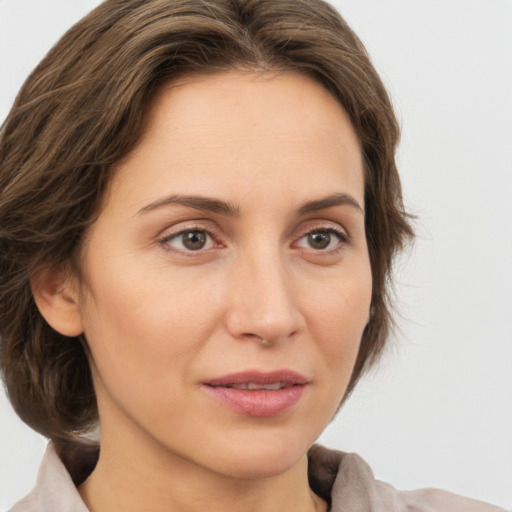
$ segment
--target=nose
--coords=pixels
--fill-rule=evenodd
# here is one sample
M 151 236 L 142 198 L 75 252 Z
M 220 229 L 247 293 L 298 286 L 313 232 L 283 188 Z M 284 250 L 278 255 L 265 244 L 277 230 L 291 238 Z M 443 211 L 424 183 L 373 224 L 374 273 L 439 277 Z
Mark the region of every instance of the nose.
M 279 342 L 293 338 L 302 328 L 304 321 L 296 303 L 297 297 L 294 291 L 294 282 L 293 271 L 284 264 L 278 250 L 255 254 L 248 258 L 241 257 L 236 269 L 234 278 L 231 282 L 229 306 L 226 319 L 227 329 L 232 336 L 238 339 L 251 339 L 259 341 L 263 345 L 273 345 Z

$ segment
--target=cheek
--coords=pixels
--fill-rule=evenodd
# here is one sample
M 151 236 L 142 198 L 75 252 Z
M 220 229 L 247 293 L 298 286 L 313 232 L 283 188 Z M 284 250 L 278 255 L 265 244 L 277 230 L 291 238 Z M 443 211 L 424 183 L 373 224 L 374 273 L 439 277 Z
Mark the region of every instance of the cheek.
M 108 269 L 97 269 L 91 287 L 95 292 L 93 297 L 88 293 L 82 308 L 82 316 L 86 335 L 98 374 L 115 389 L 118 383 L 127 388 L 133 387 L 142 390 L 147 386 L 153 389 L 166 384 L 170 386 L 175 375 L 186 368 L 201 347 L 210 329 L 215 312 L 202 298 L 209 296 L 190 288 L 189 282 L 170 277 L 163 269 L 152 274 L 145 273 L 142 279 L 132 266 L 119 263 Z M 170 372 L 170 367 L 176 371 Z
M 332 280 L 329 285 L 324 286 L 321 293 L 310 295 L 310 304 L 308 308 L 308 322 L 322 358 L 325 370 L 333 384 L 332 389 L 342 394 L 348 384 L 357 356 L 363 332 L 368 322 L 372 291 L 371 271 L 369 265 L 363 265 L 358 270 Z

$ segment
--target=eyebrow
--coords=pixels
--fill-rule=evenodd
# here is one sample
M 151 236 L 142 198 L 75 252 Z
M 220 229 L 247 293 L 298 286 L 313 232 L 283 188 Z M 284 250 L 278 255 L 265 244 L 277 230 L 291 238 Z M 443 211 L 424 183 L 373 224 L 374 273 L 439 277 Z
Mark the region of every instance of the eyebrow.
M 310 201 L 301 206 L 299 210 L 299 214 L 302 215 L 338 206 L 349 206 L 355 209 L 364 215 L 364 210 L 354 197 L 345 193 L 338 193 L 316 200 Z
M 240 212 L 238 207 L 229 202 L 213 198 L 198 196 L 173 194 L 162 199 L 149 204 L 137 212 L 140 214 L 150 212 L 165 206 L 176 204 L 199 210 L 225 215 L 233 217 L 238 216 Z
M 138 211 L 139 214 L 150 212 L 163 207 L 176 204 L 199 210 L 235 217 L 240 215 L 240 209 L 232 203 L 218 199 L 203 196 L 174 194 L 151 203 Z M 349 206 L 353 208 L 364 215 L 364 210 L 353 196 L 345 193 L 336 193 L 320 199 L 309 201 L 303 204 L 298 210 L 299 215 L 303 215 L 337 206 Z

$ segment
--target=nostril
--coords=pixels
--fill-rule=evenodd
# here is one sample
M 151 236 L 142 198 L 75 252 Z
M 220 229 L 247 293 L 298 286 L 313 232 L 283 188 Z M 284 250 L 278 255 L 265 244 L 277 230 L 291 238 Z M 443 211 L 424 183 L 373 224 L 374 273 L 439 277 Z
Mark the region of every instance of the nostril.
M 295 330 L 286 335 L 282 336 L 276 335 L 278 336 L 266 336 L 258 334 L 252 333 L 245 333 L 242 335 L 248 339 L 251 339 L 258 342 L 263 346 L 271 346 L 283 340 L 291 338 L 295 335 L 296 331 Z
M 249 281 L 253 284 L 250 294 L 247 288 L 249 282 L 245 281 L 243 286 L 233 288 L 235 292 L 230 299 L 225 318 L 225 325 L 228 332 L 236 339 L 256 342 L 262 346 L 268 346 L 282 341 L 289 340 L 297 334 L 304 323 L 304 319 L 300 312 L 295 299 L 284 284 L 276 288 L 276 283 L 285 279 L 282 277 L 272 276 L 265 275 L 255 283 L 253 278 Z
M 251 339 L 260 343 L 263 345 L 270 345 L 273 343 L 266 337 L 258 334 L 252 333 L 244 333 L 243 336 L 249 339 Z

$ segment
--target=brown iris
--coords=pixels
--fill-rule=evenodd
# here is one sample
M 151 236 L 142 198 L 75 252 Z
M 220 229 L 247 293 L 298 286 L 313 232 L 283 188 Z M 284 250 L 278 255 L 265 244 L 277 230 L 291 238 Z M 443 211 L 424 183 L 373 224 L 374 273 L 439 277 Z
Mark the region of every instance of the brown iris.
M 204 232 L 195 230 L 196 231 L 186 231 L 182 234 L 183 240 L 183 244 L 187 249 L 192 250 L 198 250 L 203 249 L 205 245 L 207 240 L 207 236 Z
M 324 249 L 330 245 L 331 239 L 331 233 L 324 231 L 319 231 L 308 234 L 308 244 L 314 249 Z

